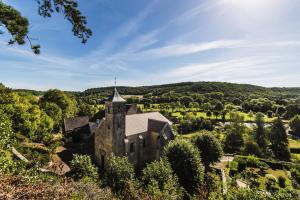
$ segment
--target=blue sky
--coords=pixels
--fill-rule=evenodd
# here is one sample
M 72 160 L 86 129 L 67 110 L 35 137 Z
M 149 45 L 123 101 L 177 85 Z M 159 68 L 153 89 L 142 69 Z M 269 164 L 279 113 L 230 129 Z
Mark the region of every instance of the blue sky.
M 30 36 L 37 39 L 36 42 L 42 45 L 42 54 L 38 56 L 33 54 L 28 46 L 7 46 L 8 34 L 0 35 L 0 81 L 11 88 L 26 88 L 44 90 L 51 88 L 57 88 L 65 90 L 82 90 L 93 87 L 111 86 L 114 82 L 114 76 L 118 77 L 118 85 L 138 86 L 189 81 L 218 81 L 255 84 L 265 86 L 271 86 L 300 87 L 300 0 L 87 0 L 79 0 L 80 9 L 87 18 L 89 27 L 93 30 L 93 36 L 86 45 L 81 44 L 79 40 L 72 35 L 70 24 L 59 15 L 55 15 L 49 19 L 44 19 L 37 15 L 37 8 L 36 1 L 2 0 L 6 3 L 15 7 L 28 17 L 31 23 L 30 28 Z

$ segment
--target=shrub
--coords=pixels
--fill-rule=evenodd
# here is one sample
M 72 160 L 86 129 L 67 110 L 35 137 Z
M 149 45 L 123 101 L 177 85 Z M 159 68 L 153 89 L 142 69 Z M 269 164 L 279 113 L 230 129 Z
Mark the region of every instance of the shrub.
M 200 185 L 203 180 L 203 167 L 200 160 L 200 155 L 197 149 L 189 142 L 185 140 L 176 140 L 171 142 L 166 146 L 165 151 L 165 155 L 170 163 L 173 170 L 178 177 L 179 178 L 179 182 L 188 193 L 192 195 L 199 193 L 199 189 Z
M 72 185 L 71 185 L 74 191 L 73 190 L 72 198 L 70 199 L 76 200 L 74 199 L 94 200 L 105 199 L 116 200 L 117 198 L 113 195 L 111 191 L 108 187 L 106 188 L 100 188 L 98 184 L 90 182 L 85 182 L 80 181 L 76 182 L 73 182 Z
M 180 199 L 182 194 L 182 192 L 179 185 L 177 176 L 173 174 L 172 168 L 171 167 L 169 163 L 164 159 L 159 160 L 161 161 L 155 161 L 149 164 L 143 169 L 142 174 L 142 179 L 141 177 L 142 184 L 147 193 L 156 199 Z
M 240 172 L 244 170 L 248 167 L 253 167 L 264 168 L 268 168 L 268 165 L 264 162 L 260 161 L 260 159 L 254 156 L 235 156 L 234 161 L 238 162 L 238 171 Z
M 291 175 L 294 181 L 298 184 L 300 184 L 300 174 L 299 170 L 295 169 L 291 169 Z
M 239 163 L 236 161 L 232 161 L 230 164 L 230 174 L 231 176 L 235 175 L 238 171 L 238 169 L 239 165 L 238 167 Z
M 265 184 L 267 191 L 268 191 L 273 193 L 278 191 L 280 189 L 277 186 L 277 180 L 273 175 L 267 174 L 266 176 L 266 180 Z
M 240 189 L 238 190 L 234 188 L 231 188 L 226 195 L 226 200 L 265 200 L 267 199 L 264 193 L 254 189 Z
M 11 148 L 11 147 L 15 142 L 15 135 L 12 129 L 12 123 L 10 119 L 0 110 L 0 149 L 6 149 Z
M 258 145 L 258 144 L 250 141 L 245 144 L 244 154 L 247 155 L 252 155 L 259 156 L 261 155 L 259 146 Z
M 14 161 L 13 159 L 13 155 L 9 151 L 5 151 L 0 149 L 0 173 L 14 175 L 19 173 L 25 168 L 25 164 L 21 161 Z
M 285 188 L 286 186 L 286 178 L 282 176 L 279 176 L 278 179 L 278 183 L 281 188 Z
M 97 169 L 92 162 L 91 157 L 87 155 L 79 155 L 75 154 L 74 157 L 71 162 L 71 173 L 72 177 L 76 180 L 80 179 L 84 179 L 84 180 L 96 182 L 98 179 L 98 174 Z

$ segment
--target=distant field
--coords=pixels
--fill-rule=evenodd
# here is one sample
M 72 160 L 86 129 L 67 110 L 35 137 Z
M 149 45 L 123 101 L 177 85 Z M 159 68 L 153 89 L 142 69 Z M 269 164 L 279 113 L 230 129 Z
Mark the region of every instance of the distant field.
M 293 139 L 289 138 L 288 141 L 289 139 L 289 148 L 300 148 L 300 141 L 298 140 Z
M 132 98 L 137 98 L 142 99 L 143 97 L 143 95 L 123 95 L 121 96 L 125 99 Z

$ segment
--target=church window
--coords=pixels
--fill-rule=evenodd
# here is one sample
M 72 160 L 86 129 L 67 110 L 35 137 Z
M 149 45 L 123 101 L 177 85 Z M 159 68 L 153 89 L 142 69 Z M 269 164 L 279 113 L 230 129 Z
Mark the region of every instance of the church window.
M 160 136 L 157 136 L 157 145 L 156 146 L 158 150 L 160 147 Z
M 120 128 L 120 119 L 118 119 L 117 122 L 117 127 Z
M 147 147 L 146 146 L 146 141 L 147 140 L 143 139 L 143 148 Z
M 110 124 L 108 124 L 108 131 L 110 128 Z
M 104 168 L 105 163 L 104 156 L 105 155 L 101 155 L 101 161 L 100 166 L 103 170 Z
M 135 143 L 130 143 L 130 153 L 133 153 L 135 151 L 134 144 Z

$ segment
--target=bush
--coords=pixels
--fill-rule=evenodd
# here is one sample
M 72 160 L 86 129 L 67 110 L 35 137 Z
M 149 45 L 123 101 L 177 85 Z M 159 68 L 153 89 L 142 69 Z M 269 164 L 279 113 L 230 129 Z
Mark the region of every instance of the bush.
M 185 140 L 174 140 L 167 145 L 165 149 L 165 155 L 170 163 L 173 170 L 178 177 L 179 178 L 179 182 L 188 193 L 192 195 L 199 193 L 199 189 L 202 181 L 203 181 L 203 167 L 200 160 L 200 155 L 198 151 L 192 144 Z
M 5 151 L 0 149 L 0 175 L 1 173 L 4 174 L 15 175 L 19 173 L 25 169 L 25 163 L 22 161 L 14 161 L 13 159 L 13 155 L 9 151 Z
M 118 198 L 114 196 L 109 188 L 100 188 L 98 184 L 90 182 L 85 182 L 79 181 L 77 182 L 73 182 L 71 186 L 72 186 L 73 190 L 74 190 L 71 199 L 77 200 L 76 199 L 93 200 L 106 199 L 115 200 Z
M 266 180 L 265 184 L 267 191 L 274 193 L 278 191 L 279 189 L 277 185 L 277 180 L 273 175 L 267 174 L 266 176 Z
M 282 176 L 279 176 L 278 179 L 278 183 L 281 188 L 285 188 L 286 186 L 286 178 Z
M 173 174 L 172 168 L 171 167 L 169 163 L 164 159 L 159 160 L 161 161 L 155 161 L 149 164 L 143 169 L 142 174 L 142 179 L 141 177 L 142 184 L 147 193 L 153 197 L 155 199 L 180 199 L 182 194 L 182 192 L 179 185 L 177 176 Z
M 300 184 L 300 171 L 296 169 L 291 169 L 291 175 L 294 181 L 298 184 Z
M 238 171 L 240 172 L 244 170 L 248 167 L 253 167 L 264 168 L 268 168 L 269 166 L 264 162 L 260 161 L 260 159 L 254 156 L 235 156 L 234 160 L 232 161 L 238 162 Z
M 6 149 L 11 148 L 11 147 L 15 142 L 15 135 L 12 129 L 12 122 L 0 109 L 0 149 Z
M 232 161 L 230 164 L 230 175 L 233 176 L 238 172 L 239 163 L 236 161 Z
M 252 155 L 259 156 L 261 155 L 259 146 L 258 145 L 258 144 L 250 141 L 245 144 L 244 154 L 247 155 Z
M 97 169 L 92 162 L 91 158 L 87 155 L 79 155 L 75 154 L 74 157 L 71 162 L 71 173 L 72 177 L 76 180 L 82 179 L 84 180 L 96 182 L 97 181 L 99 176 L 97 170 Z
M 106 171 L 106 182 L 112 189 L 116 194 L 123 195 L 128 195 L 128 193 L 132 192 L 127 190 L 130 190 L 135 187 L 134 169 L 132 165 L 128 161 L 127 157 L 119 157 L 112 155 L 111 155 L 108 161 L 108 167 Z
M 267 199 L 264 193 L 254 189 L 239 189 L 231 188 L 226 195 L 226 200 L 265 200 Z
M 294 154 L 300 154 L 300 148 L 290 148 L 290 152 Z

